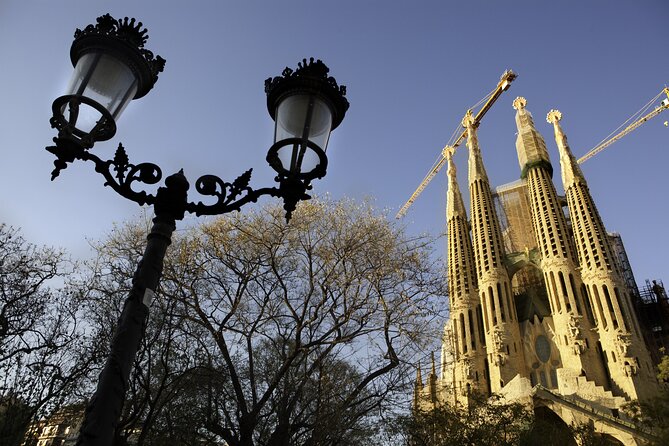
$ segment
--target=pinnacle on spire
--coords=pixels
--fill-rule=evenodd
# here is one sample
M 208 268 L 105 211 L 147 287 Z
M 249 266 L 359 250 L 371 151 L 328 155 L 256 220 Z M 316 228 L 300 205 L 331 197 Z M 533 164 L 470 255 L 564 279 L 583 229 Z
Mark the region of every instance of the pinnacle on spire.
M 555 140 L 559 150 L 563 184 L 565 191 L 577 182 L 587 184 L 580 168 L 568 145 L 567 138 L 560 126 L 559 122 L 562 118 L 561 111 L 553 109 L 547 115 L 547 122 L 553 124 L 554 128 Z
M 518 131 L 516 141 L 516 146 L 518 158 L 521 169 L 521 178 L 525 178 L 529 169 L 536 166 L 543 166 L 549 173 L 552 177 L 553 170 L 544 140 L 540 133 L 536 130 L 531 113 L 526 109 L 527 101 L 524 97 L 517 97 L 513 102 L 513 107 L 516 111 L 515 119 Z
M 437 389 L 437 378 L 435 366 L 434 352 L 431 352 L 431 371 L 428 379 L 430 399 L 434 405 L 438 400 Z
M 521 109 L 525 109 L 527 102 L 527 100 L 523 97 L 518 96 L 513 102 L 512 105 L 514 109 L 520 111 Z
M 417 365 L 416 380 L 416 387 L 417 389 L 421 389 L 423 385 L 423 382 L 421 372 L 420 364 Z
M 421 407 L 422 394 L 423 388 L 423 384 L 421 374 L 420 363 L 417 366 L 417 373 L 415 386 L 414 390 L 413 401 L 413 410 L 419 410 Z
M 455 166 L 452 161 L 452 158 L 454 154 L 455 150 L 456 149 L 452 146 L 446 145 L 442 150 L 442 156 L 447 160 L 448 164 L 448 166 L 447 173 L 450 178 L 451 175 L 455 176 L 456 172 L 456 170 Z
M 469 182 L 471 183 L 479 179 L 488 182 L 487 174 L 483 164 L 481 152 L 479 147 L 474 118 L 470 109 L 468 110 L 462 120 L 462 126 L 467 129 L 467 142 L 466 144 L 469 150 Z
M 474 124 L 474 118 L 471 109 L 466 112 L 466 113 L 462 120 L 462 126 L 466 128 L 472 127 Z
M 447 169 L 448 181 L 447 204 L 447 221 L 456 216 L 463 216 L 466 220 L 466 212 L 456 176 L 457 170 L 452 158 L 454 153 L 454 148 L 450 146 L 446 146 L 442 152 L 443 156 L 446 158 L 448 166 Z
M 554 124 L 558 122 L 562 119 L 562 114 L 559 110 L 553 109 L 551 109 L 548 113 L 546 119 L 548 123 Z

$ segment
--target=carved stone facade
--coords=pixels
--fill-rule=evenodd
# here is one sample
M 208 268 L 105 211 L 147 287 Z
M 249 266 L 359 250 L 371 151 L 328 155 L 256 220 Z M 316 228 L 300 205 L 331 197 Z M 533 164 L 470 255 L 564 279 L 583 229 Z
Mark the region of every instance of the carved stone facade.
M 447 197 L 448 266 L 451 307 L 450 319 L 445 326 L 439 377 L 434 366 L 425 383 L 418 376 L 414 406 L 428 406 L 445 402 L 467 406 L 472 391 L 487 395 L 494 393 L 538 407 L 548 408 L 566 423 L 589 421 L 602 433 L 613 436 L 626 444 L 634 444 L 646 435 L 631 428 L 621 409 L 625 402 L 652 397 L 659 387 L 651 360 L 643 341 L 636 315 L 607 234 L 583 175 L 571 152 L 559 123 L 563 115 L 553 109 L 546 118 L 554 127 L 566 200 L 558 195 L 552 179 L 553 169 L 543 137 L 537 130 L 524 98 L 514 100 L 517 135 L 516 145 L 522 181 L 513 186 L 525 209 L 509 218 L 499 216 L 503 206 L 495 205 L 471 113 L 463 119 L 469 152 L 470 220 L 468 224 L 450 150 L 447 154 L 449 185 Z M 517 246 L 520 239 L 526 246 Z

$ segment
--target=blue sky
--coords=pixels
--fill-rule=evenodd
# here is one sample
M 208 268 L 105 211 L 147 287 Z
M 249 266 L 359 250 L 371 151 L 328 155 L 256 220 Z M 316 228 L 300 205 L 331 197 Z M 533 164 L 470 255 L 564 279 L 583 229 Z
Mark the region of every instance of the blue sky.
M 106 187 L 90 165 L 73 164 L 53 183 L 49 181 L 53 158 L 44 148 L 55 134 L 49 125 L 51 102 L 64 91 L 72 69 L 68 54 L 74 32 L 104 13 L 139 18 L 149 30 L 148 48 L 168 60 L 154 91 L 127 107 L 114 140 L 96 145 L 95 152 L 104 159 L 112 156 L 118 142 L 123 142 L 132 162 L 156 162 L 166 176 L 183 167 L 192 184 L 198 176 L 211 173 L 229 181 L 253 166 L 253 187 L 271 186 L 274 175 L 263 159 L 272 141 L 273 124 L 266 110 L 263 81 L 308 56 L 323 59 L 340 84 L 346 84 L 351 107 L 342 125 L 333 133 L 328 150 L 330 162 L 327 178 L 314 184 L 315 193 L 375 199 L 376 205 L 394 215 L 423 178 L 467 110 L 493 88 L 504 70 L 511 67 L 519 76 L 484 119 L 478 134 L 491 183 L 498 185 L 518 179 L 519 169 L 515 148 L 514 97 L 524 96 L 557 168 L 557 151 L 546 113 L 554 107 L 563 112 L 562 124 L 575 155 L 582 155 L 659 92 L 668 81 L 669 3 L 665 1 L 459 1 L 199 1 L 1 0 L 0 5 L 0 75 L 4 104 L 0 109 L 0 220 L 22 228 L 24 236 L 35 243 L 61 246 L 80 259 L 89 255 L 88 239 L 100 238 L 116 223 L 133 218 L 141 211 Z M 666 256 L 669 251 L 667 187 L 669 112 L 663 113 L 582 166 L 608 230 L 622 233 L 638 283 L 647 278 L 669 279 Z M 418 199 L 403 221 L 411 233 L 441 234 L 445 227 L 445 172 L 441 173 Z M 466 191 L 466 150 L 459 150 L 455 157 L 462 187 Z M 435 249 L 442 254 L 446 244 L 442 237 Z M 196 221 L 187 217 L 181 228 Z

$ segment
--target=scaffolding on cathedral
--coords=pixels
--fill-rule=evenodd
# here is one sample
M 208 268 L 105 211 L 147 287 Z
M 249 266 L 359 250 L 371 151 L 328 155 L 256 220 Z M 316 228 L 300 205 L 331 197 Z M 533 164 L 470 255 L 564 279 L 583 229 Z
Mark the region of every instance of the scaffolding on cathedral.
M 662 356 L 669 353 L 669 300 L 662 281 L 658 280 L 646 280 L 644 286 L 639 289 L 639 296 L 635 303 L 637 315 L 643 332 L 646 344 L 655 363 L 659 363 Z
M 530 204 L 528 198 L 526 181 L 523 179 L 502 185 L 496 188 L 493 197 L 497 214 L 499 217 L 506 253 L 510 253 L 521 252 L 527 249 L 531 250 L 537 246 L 533 233 L 522 229 L 532 227 Z
M 621 275 L 629 291 L 631 296 L 639 296 L 640 291 L 639 290 L 634 276 L 632 268 L 627 255 L 621 235 L 616 232 L 609 232 L 608 237 L 615 255 L 615 259 L 620 269 Z

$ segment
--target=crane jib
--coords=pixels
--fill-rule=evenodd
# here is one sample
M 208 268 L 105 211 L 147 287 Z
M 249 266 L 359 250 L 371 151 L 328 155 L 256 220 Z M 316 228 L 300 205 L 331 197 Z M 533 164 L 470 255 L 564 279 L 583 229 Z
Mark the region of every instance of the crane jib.
M 576 161 L 581 164 L 591 158 L 605 149 L 640 126 L 644 123 L 658 115 L 665 110 L 669 108 L 669 88 L 665 87 L 660 93 L 648 102 L 646 106 L 645 106 L 626 121 L 627 122 L 650 107 L 663 93 L 667 96 L 661 103 L 661 104 L 648 114 L 636 120 L 626 127 L 620 132 L 614 136 L 600 143 Z
M 510 87 L 511 82 L 518 77 L 512 70 L 507 70 L 502 75 L 496 87 L 491 94 L 489 94 L 488 99 L 474 117 L 474 127 L 478 127 L 482 118 L 492 106 L 502 93 Z M 418 187 L 413 193 L 406 203 L 401 207 L 396 216 L 397 220 L 405 215 L 408 209 L 429 183 L 436 175 L 441 168 L 445 163 L 446 159 L 442 151 L 441 158 L 437 161 L 435 165 L 428 173 Z M 454 143 L 449 145 L 453 150 L 460 145 L 462 141 L 466 138 L 467 133 L 465 129 L 459 136 Z

